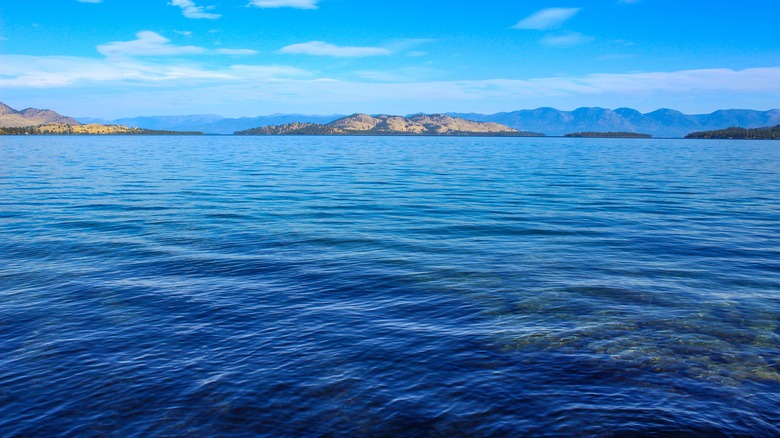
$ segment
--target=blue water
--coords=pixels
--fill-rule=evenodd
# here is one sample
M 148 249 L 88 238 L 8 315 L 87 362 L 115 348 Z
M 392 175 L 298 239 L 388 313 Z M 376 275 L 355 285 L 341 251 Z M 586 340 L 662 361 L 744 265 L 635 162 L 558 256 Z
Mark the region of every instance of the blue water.
M 409 436 L 634 435 L 780 436 L 780 142 L 522 138 L 269 137 L 0 137 L 0 436 Z

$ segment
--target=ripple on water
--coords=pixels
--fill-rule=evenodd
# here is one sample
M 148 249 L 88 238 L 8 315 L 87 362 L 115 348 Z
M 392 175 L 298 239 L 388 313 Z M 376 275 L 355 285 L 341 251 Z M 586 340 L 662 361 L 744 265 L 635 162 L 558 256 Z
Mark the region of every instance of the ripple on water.
M 769 142 L 728 142 L 478 138 L 27 137 L 2 139 L 0 191 L 0 432 L 5 436 L 52 435 L 354 435 L 431 436 L 602 435 L 780 436 L 780 254 L 779 150 Z

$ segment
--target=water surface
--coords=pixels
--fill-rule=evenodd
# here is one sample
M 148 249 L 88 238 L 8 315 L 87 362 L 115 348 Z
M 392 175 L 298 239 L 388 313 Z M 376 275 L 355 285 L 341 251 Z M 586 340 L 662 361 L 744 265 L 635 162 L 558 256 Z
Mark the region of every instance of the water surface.
M 522 138 L 295 137 L 1 137 L 0 154 L 0 435 L 153 436 L 335 435 L 340 436 L 462 436 L 690 434 L 780 436 L 780 146 L 771 142 Z

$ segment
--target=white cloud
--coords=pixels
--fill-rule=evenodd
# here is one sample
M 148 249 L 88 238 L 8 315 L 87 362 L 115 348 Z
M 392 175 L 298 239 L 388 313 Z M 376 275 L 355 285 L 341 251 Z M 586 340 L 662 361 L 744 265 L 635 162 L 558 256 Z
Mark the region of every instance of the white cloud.
M 162 81 L 176 81 L 184 79 L 206 79 L 223 81 L 231 78 L 226 72 L 211 72 L 196 68 L 181 66 L 163 66 L 127 60 L 113 60 L 58 56 L 42 57 L 19 55 L 0 55 L 0 88 L 42 88 L 46 89 L 85 86 L 91 87 L 106 83 L 121 82 L 131 84 L 144 84 L 153 86 Z
M 594 40 L 594 38 L 577 32 L 568 33 L 559 35 L 550 35 L 546 36 L 540 40 L 540 44 L 550 47 L 556 47 L 561 48 L 572 47 L 588 43 Z
M 0 55 L 0 93 L 8 100 L 40 101 L 73 114 L 83 113 L 83 108 L 92 108 L 93 115 L 125 114 L 167 111 L 171 114 L 189 111 L 244 115 L 271 112 L 351 112 L 402 113 L 449 111 L 490 112 L 549 106 L 565 109 L 579 106 L 634 107 L 643 111 L 667 106 L 689 112 L 705 112 L 720 108 L 739 107 L 762 109 L 776 107 L 780 97 L 780 66 L 740 70 L 714 69 L 515 79 L 453 80 L 430 80 L 447 72 L 400 70 L 396 71 L 360 72 L 361 80 L 338 80 L 289 66 L 243 64 L 217 67 L 210 63 L 167 58 L 100 58 L 6 55 Z M 78 89 L 79 99 L 73 100 L 73 89 Z M 115 104 L 120 96 L 122 105 Z
M 191 37 L 193 34 L 193 32 L 191 31 L 186 31 L 174 30 L 173 32 L 180 35 L 187 37 Z
M 512 27 L 518 29 L 522 29 L 545 30 L 559 27 L 568 20 L 577 14 L 582 8 L 550 8 L 543 9 L 525 18 Z
M 318 9 L 317 3 L 321 0 L 250 0 L 248 6 L 251 6 L 261 8 L 282 8 L 286 7 L 300 9 Z
M 168 5 L 176 6 L 182 9 L 183 17 L 194 19 L 218 19 L 222 15 L 211 13 L 206 11 L 215 8 L 211 6 L 206 7 L 202 6 L 198 6 L 191 0 L 172 0 Z
M 385 48 L 377 47 L 339 46 L 319 41 L 311 41 L 311 42 L 289 45 L 280 49 L 280 52 L 290 54 L 303 54 L 317 56 L 350 57 L 361 57 L 372 56 L 389 55 L 393 52 Z
M 427 67 L 405 67 L 400 69 L 390 70 L 373 71 L 369 70 L 356 72 L 357 77 L 371 81 L 378 82 L 383 82 L 410 83 L 427 81 L 437 78 L 443 77 L 447 72 L 438 69 Z
M 457 90 L 457 94 L 474 98 L 525 96 L 545 97 L 566 94 L 587 94 L 679 92 L 699 93 L 704 92 L 722 93 L 741 92 L 780 96 L 780 67 L 755 68 L 740 70 L 718 69 L 687 70 L 672 72 L 650 72 L 523 79 L 495 79 L 460 81 L 408 82 L 401 84 L 382 84 L 339 81 L 325 78 L 312 78 L 311 72 L 286 66 L 250 65 L 236 65 L 220 68 L 207 68 L 193 63 L 173 64 L 168 60 L 156 62 L 143 62 L 131 59 L 98 59 L 78 57 L 11 55 L 0 55 L 0 87 L 65 87 L 77 84 L 93 84 L 110 81 L 127 81 L 138 84 L 177 79 L 209 79 L 218 82 L 253 79 L 257 76 L 293 79 L 299 82 L 303 76 L 307 81 L 346 84 L 364 89 L 385 86 L 419 88 L 429 87 L 433 90 Z M 372 79 L 380 79 L 376 74 Z
M 179 46 L 172 44 L 170 40 L 152 31 L 141 31 L 136 34 L 137 39 L 130 41 L 111 42 L 97 46 L 97 50 L 106 57 L 117 58 L 139 56 L 163 56 L 186 55 L 214 54 L 235 55 L 255 55 L 257 51 L 249 49 L 232 49 L 226 48 L 222 49 L 210 50 L 202 47 L 192 46 Z
M 97 46 L 97 50 L 102 54 L 108 57 L 141 56 L 159 56 L 180 55 L 201 54 L 206 52 L 206 49 L 194 46 L 177 46 L 170 43 L 170 40 L 152 31 L 141 31 L 136 34 L 137 40 L 127 41 L 111 42 Z
M 299 78 L 309 77 L 311 73 L 294 67 L 266 65 L 235 65 L 230 67 L 209 69 L 195 64 L 167 64 L 126 59 L 97 59 L 78 57 L 52 56 L 0 55 L 0 89 L 33 88 L 47 89 L 77 87 L 98 87 L 102 85 L 117 84 L 134 87 L 159 87 L 167 84 L 188 85 L 208 83 L 213 84 L 222 84 L 241 81 Z
M 103 1 L 101 0 L 77 0 L 78 2 L 87 3 L 100 3 Z

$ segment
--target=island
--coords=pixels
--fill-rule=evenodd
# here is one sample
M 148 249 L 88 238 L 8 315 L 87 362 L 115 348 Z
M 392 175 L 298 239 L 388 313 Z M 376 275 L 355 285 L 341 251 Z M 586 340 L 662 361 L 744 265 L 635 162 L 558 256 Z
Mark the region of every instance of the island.
M 578 132 L 574 133 L 570 133 L 563 136 L 565 137 L 578 138 L 631 138 L 648 139 L 653 137 L 648 134 L 637 133 L 633 132 Z
M 780 124 L 773 127 L 751 128 L 733 127 L 720 130 L 704 131 L 691 133 L 685 136 L 686 139 L 737 139 L 760 140 L 780 140 Z
M 423 136 L 490 136 L 513 137 L 533 137 L 544 136 L 544 134 L 522 131 L 493 122 L 477 122 L 442 114 L 419 114 L 408 117 L 391 115 L 380 115 L 354 114 L 325 124 L 307 123 L 294 123 L 264 126 L 235 132 L 234 135 L 376 135 Z

